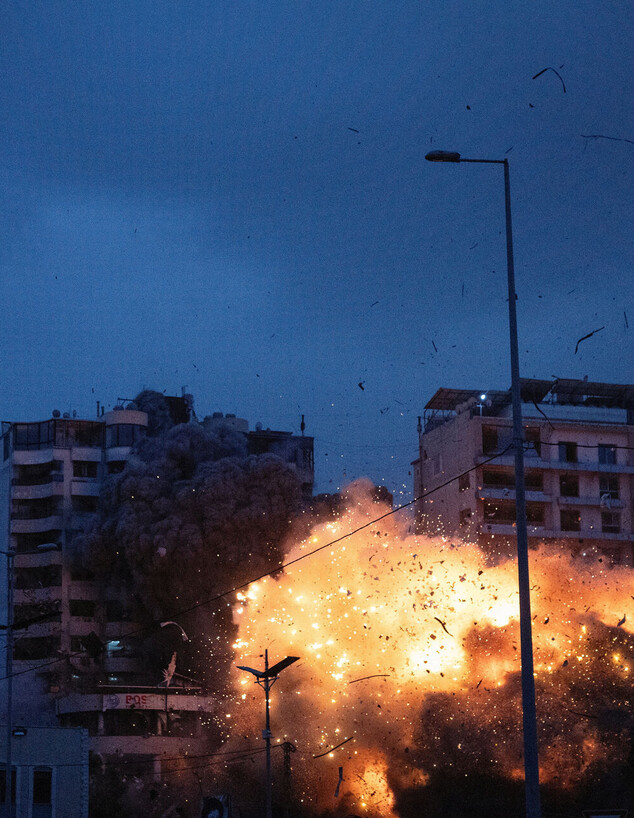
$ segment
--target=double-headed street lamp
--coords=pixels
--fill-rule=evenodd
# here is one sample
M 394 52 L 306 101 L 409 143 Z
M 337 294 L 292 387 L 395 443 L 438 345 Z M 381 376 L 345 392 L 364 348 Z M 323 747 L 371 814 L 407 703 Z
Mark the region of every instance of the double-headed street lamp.
M 241 670 L 251 673 L 255 678 L 255 682 L 262 687 L 265 693 L 265 729 L 262 734 L 266 744 L 266 818 L 272 818 L 272 787 L 271 764 L 271 746 L 270 713 L 270 690 L 277 679 L 282 670 L 297 661 L 299 657 L 286 657 L 269 668 L 268 661 L 268 650 L 264 651 L 265 667 L 262 671 L 246 666 L 236 666 Z
M 524 470 L 524 441 L 522 423 L 517 324 L 509 172 L 508 160 L 476 159 L 463 158 L 459 153 L 437 150 L 426 154 L 426 159 L 433 162 L 503 164 L 504 170 L 509 321 L 514 460 L 515 464 L 516 523 L 520 618 L 521 664 L 525 782 L 527 818 L 540 818 L 541 813 L 539 785 L 538 751 L 531 622 L 530 593 Z

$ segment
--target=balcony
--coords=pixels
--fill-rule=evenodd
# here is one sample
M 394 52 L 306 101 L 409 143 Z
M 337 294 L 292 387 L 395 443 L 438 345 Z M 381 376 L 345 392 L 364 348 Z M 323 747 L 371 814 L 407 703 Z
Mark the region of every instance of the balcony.
M 489 499 L 502 500 L 504 499 L 515 500 L 515 489 L 499 487 L 484 487 L 476 492 L 477 499 Z M 535 491 L 525 490 L 525 497 L 526 501 L 537 502 L 551 502 L 552 498 L 550 494 L 547 494 L 541 491 Z
M 13 480 L 11 496 L 13 500 L 27 500 L 40 499 L 52 496 L 62 496 L 64 492 L 63 476 L 59 475 L 61 481 L 49 477 L 46 482 L 36 483 L 29 483 L 21 481 Z
M 561 496 L 557 498 L 559 506 L 592 506 L 605 508 L 607 510 L 624 508 L 624 504 L 622 500 L 618 499 L 603 499 L 595 495 L 590 496 L 574 497 Z
M 11 524 L 11 533 L 18 534 L 39 533 L 51 530 L 58 530 L 63 529 L 63 515 L 58 513 L 53 515 L 36 519 L 22 519 L 12 517 Z

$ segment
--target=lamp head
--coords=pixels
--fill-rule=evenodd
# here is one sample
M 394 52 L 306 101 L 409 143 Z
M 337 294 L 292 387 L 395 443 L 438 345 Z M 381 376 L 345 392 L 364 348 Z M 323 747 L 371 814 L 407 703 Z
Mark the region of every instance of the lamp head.
M 426 154 L 425 159 L 434 162 L 450 162 L 457 163 L 461 161 L 461 157 L 459 153 L 439 150 L 435 150 Z

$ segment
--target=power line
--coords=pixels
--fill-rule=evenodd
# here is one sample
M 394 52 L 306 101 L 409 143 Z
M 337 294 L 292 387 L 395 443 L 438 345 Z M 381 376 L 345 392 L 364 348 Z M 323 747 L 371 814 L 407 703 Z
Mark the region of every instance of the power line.
M 178 617 L 218 601 L 249 586 L 267 577 L 271 577 L 289 567 L 341 542 L 394 515 L 488 463 L 503 456 L 514 446 L 511 442 L 506 448 L 472 467 L 450 478 L 442 483 L 407 502 L 364 524 L 310 551 L 280 565 L 210 598 L 194 604 L 186 608 L 165 614 L 171 618 Z M 67 660 L 85 655 L 87 651 L 76 651 L 33 667 L 14 672 L 10 676 L 15 677 L 28 673 L 41 670 Z M 119 636 L 120 641 L 124 639 L 150 632 L 159 629 L 156 623 L 141 627 Z M 2 676 L 0 681 L 4 681 L 9 676 Z

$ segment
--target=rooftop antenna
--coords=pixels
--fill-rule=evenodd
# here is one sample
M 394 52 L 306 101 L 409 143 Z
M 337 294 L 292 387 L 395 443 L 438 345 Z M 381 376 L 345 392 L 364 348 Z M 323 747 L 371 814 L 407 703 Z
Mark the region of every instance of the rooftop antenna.
M 303 413 L 301 416 L 301 421 L 300 428 L 302 436 L 304 436 L 305 426 L 305 417 Z

